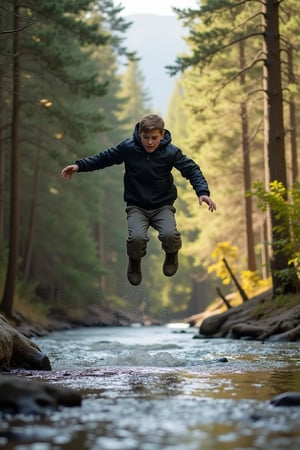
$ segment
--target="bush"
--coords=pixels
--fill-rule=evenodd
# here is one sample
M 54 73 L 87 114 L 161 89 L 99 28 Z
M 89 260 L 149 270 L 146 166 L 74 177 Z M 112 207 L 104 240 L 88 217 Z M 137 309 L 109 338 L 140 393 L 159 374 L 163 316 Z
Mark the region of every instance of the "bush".
M 270 209 L 276 220 L 278 220 L 279 226 L 274 226 L 273 231 L 277 238 L 276 242 L 273 242 L 273 249 L 286 255 L 288 258 L 289 267 L 276 273 L 283 283 L 294 278 L 296 272 L 298 279 L 300 278 L 300 190 L 300 183 L 297 181 L 291 189 L 285 188 L 282 182 L 274 181 L 270 183 L 270 190 L 266 190 L 262 182 L 255 182 L 253 191 L 248 195 L 255 195 L 258 199 L 258 207 L 263 211 Z

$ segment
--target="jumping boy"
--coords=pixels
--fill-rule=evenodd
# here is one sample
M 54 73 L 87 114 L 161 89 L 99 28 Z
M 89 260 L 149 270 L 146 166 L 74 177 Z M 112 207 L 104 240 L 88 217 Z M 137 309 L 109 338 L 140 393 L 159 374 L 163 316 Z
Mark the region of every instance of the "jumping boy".
M 66 166 L 61 172 L 61 176 L 66 179 L 71 179 L 74 172 L 85 172 L 103 169 L 112 165 L 125 163 L 124 184 L 124 200 L 127 205 L 126 209 L 128 226 L 127 253 L 129 259 L 127 273 L 127 278 L 132 285 L 138 285 L 142 282 L 141 258 L 145 256 L 148 239 L 147 231 L 151 225 L 158 233 L 158 237 L 162 244 L 162 248 L 165 252 L 163 267 L 163 274 L 169 277 L 174 275 L 178 268 L 178 252 L 182 245 L 181 237 L 176 225 L 174 203 L 177 197 L 177 191 L 171 172 L 174 167 L 179 170 L 182 176 L 188 179 L 196 193 L 200 206 L 205 202 L 212 213 L 216 208 L 216 203 L 211 199 L 207 182 L 198 165 L 191 159 L 184 155 L 180 149 L 171 143 L 171 133 L 164 128 L 164 120 L 156 114 L 148 114 L 135 126 L 133 137 L 122 140 L 118 145 L 96 155 L 77 160 L 74 164 Z

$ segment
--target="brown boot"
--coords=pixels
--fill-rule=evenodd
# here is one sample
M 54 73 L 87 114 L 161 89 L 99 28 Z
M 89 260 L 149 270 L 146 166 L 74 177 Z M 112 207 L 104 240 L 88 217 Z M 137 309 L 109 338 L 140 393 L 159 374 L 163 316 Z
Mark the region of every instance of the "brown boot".
M 174 253 L 167 253 L 165 254 L 165 258 L 163 266 L 163 271 L 164 275 L 169 277 L 174 275 L 177 271 L 178 267 L 178 251 Z
M 129 282 L 133 285 L 136 286 L 140 284 L 142 280 L 141 265 L 141 259 L 135 259 L 129 258 L 127 273 L 127 277 Z

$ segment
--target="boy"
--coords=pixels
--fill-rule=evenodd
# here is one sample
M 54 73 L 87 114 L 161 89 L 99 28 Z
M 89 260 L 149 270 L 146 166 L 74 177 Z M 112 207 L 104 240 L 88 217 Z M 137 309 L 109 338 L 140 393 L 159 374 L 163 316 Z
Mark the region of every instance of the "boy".
M 179 148 L 172 144 L 170 132 L 164 128 L 164 120 L 156 114 L 148 114 L 135 126 L 133 137 L 125 139 L 116 146 L 96 155 L 77 160 L 75 164 L 66 166 L 61 172 L 62 178 L 71 179 L 74 172 L 84 172 L 102 169 L 109 166 L 125 163 L 124 184 L 124 200 L 127 205 L 126 209 L 128 226 L 127 253 L 129 259 L 127 273 L 128 282 L 136 286 L 142 282 L 141 259 L 146 253 L 146 248 L 148 240 L 147 231 L 151 225 L 158 233 L 158 237 L 162 244 L 162 248 L 165 252 L 163 267 L 163 274 L 169 277 L 174 275 L 178 268 L 178 252 L 182 245 L 181 236 L 176 226 L 174 203 L 177 197 L 177 190 L 171 172 L 174 167 L 180 171 L 183 177 L 189 180 L 198 197 L 200 206 L 205 202 L 211 212 L 216 211 L 216 206 L 210 195 L 206 180 L 197 164 L 191 159 L 184 155 Z

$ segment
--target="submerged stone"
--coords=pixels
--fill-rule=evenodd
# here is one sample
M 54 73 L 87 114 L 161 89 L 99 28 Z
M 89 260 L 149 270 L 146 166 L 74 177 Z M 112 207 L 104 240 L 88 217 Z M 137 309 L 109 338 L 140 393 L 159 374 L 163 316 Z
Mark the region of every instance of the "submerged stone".
M 279 395 L 273 398 L 270 403 L 275 406 L 300 406 L 300 393 L 294 392 L 287 392 Z
M 40 414 L 44 412 L 48 409 L 54 410 L 61 406 L 81 406 L 81 395 L 72 389 L 61 386 L 48 383 L 23 379 L 17 376 L 3 375 L 0 378 L 0 411 L 11 414 Z

